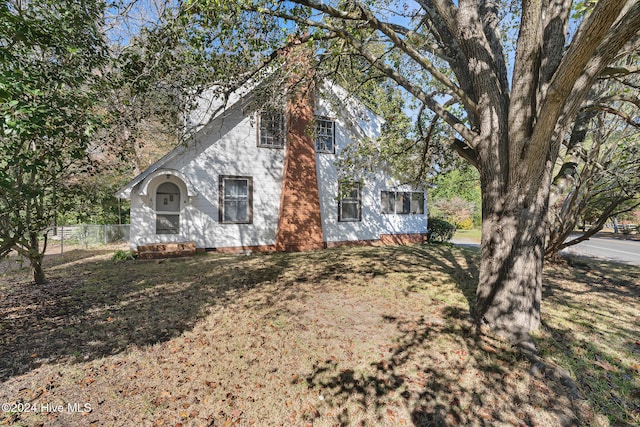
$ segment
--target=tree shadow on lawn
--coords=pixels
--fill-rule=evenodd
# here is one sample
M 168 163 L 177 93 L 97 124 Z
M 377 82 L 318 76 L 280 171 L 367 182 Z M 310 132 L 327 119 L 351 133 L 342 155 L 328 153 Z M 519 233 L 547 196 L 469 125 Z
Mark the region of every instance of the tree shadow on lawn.
M 546 270 L 543 303 L 543 326 L 536 339 L 541 356 L 555 361 L 570 372 L 581 395 L 587 399 L 595 412 L 605 415 L 608 419 L 603 422 L 618 426 L 636 425 L 640 423 L 640 267 L 582 257 L 567 257 L 567 265 L 550 265 Z
M 254 287 L 275 282 L 289 266 L 287 258 L 275 256 L 259 261 L 257 257 L 225 256 L 217 255 L 159 261 L 128 261 L 115 263 L 107 259 L 103 252 L 78 250 L 53 259 L 48 265 L 48 282 L 43 286 L 35 286 L 25 273 L 15 282 L 0 287 L 0 381 L 25 373 L 43 364 L 67 361 L 87 361 L 119 353 L 132 345 L 145 346 L 168 340 L 192 328 L 198 319 L 206 316 L 208 307 L 229 305 L 243 293 Z M 273 288 L 272 296 L 277 298 L 277 289 Z M 268 298 L 259 304 L 270 304 Z
M 465 308 L 452 299 L 444 298 L 443 323 L 422 317 L 417 322 L 390 317 L 386 320 L 395 324 L 401 334 L 390 355 L 370 363 L 366 369 L 356 369 L 331 359 L 319 364 L 307 378 L 308 385 L 326 397 L 327 406 L 340 409 L 339 425 L 351 425 L 358 422 L 358 408 L 375 408 L 378 423 L 395 423 L 397 414 L 393 406 L 410 411 L 413 425 L 492 425 L 499 423 L 528 425 L 547 424 L 574 425 L 596 423 L 619 425 L 636 425 L 640 420 L 640 369 L 638 365 L 640 326 L 640 292 L 639 269 L 620 264 L 590 262 L 587 275 L 578 267 L 546 268 L 544 281 L 543 326 L 534 338 L 548 367 L 533 364 L 504 343 L 474 333 L 471 314 L 478 277 L 479 250 L 443 246 L 401 247 L 395 250 L 407 256 L 393 256 L 394 272 L 404 272 L 413 283 L 405 289 L 406 295 L 441 286 L 436 298 L 449 292 L 446 287 L 426 279 L 419 270 L 443 272 L 451 278 L 468 303 Z M 451 353 L 454 348 L 461 361 L 451 364 Z M 577 389 L 562 376 L 563 371 L 572 377 Z M 471 371 L 477 377 L 475 381 L 467 378 Z M 552 419 L 539 420 L 542 412 Z M 628 310 L 621 309 L 620 304 L 631 306 Z
M 410 413 L 410 423 L 420 426 L 443 425 L 493 425 L 502 423 L 520 425 L 550 424 L 578 425 L 576 414 L 580 412 L 572 400 L 569 391 L 558 381 L 549 381 L 542 376 L 530 373 L 530 362 L 505 343 L 486 336 L 479 336 L 475 333 L 471 314 L 478 277 L 479 251 L 473 248 L 459 248 L 446 245 L 404 246 L 393 248 L 393 256 L 384 252 L 382 263 L 394 263 L 387 273 L 403 273 L 409 284 L 403 291 L 406 296 L 428 293 L 438 303 L 435 316 L 421 316 L 416 319 L 387 316 L 384 320 L 396 326 L 399 335 L 388 355 L 377 360 L 368 361 L 368 366 L 357 368 L 332 359 L 317 364 L 306 379 L 308 386 L 318 392 L 332 411 L 338 411 L 337 420 L 339 425 L 367 424 L 371 419 L 362 420 L 361 409 L 368 408 L 375 412 L 375 424 L 405 424 L 402 413 Z
M 405 425 L 402 414 L 409 413 L 410 423 L 417 426 L 456 425 L 473 425 L 492 426 L 497 424 L 520 425 L 535 425 L 541 422 L 564 425 L 578 425 L 569 399 L 558 398 L 558 390 L 551 390 L 544 382 L 521 370 L 526 361 L 515 352 L 502 347 L 500 343 L 485 337 L 479 341 L 472 331 L 472 325 L 455 310 L 449 310 L 444 319 L 421 317 L 415 320 L 407 320 L 390 317 L 385 319 L 397 327 L 399 335 L 388 356 L 372 362 L 366 367 L 358 369 L 342 366 L 332 359 L 318 364 L 306 379 L 308 386 L 322 395 L 328 407 L 339 411 L 337 418 L 339 426 L 357 425 L 362 407 L 375 411 L 375 425 Z M 544 408 L 545 418 L 537 418 L 540 407 Z
M 34 285 L 27 270 L 3 278 L 0 286 L 0 381 L 25 373 L 44 364 L 67 362 L 85 362 L 119 353 L 131 346 L 145 346 L 167 341 L 190 329 L 213 308 L 232 305 L 241 299 L 244 309 L 271 307 L 275 299 L 292 298 L 304 300 L 306 291 L 295 284 L 304 283 L 323 286 L 330 282 L 341 282 L 356 275 L 363 277 L 362 283 L 377 276 L 384 276 L 391 271 L 405 271 L 406 267 L 396 264 L 377 248 L 354 249 L 345 251 L 340 249 L 296 254 L 259 254 L 251 256 L 211 254 L 163 261 L 110 261 L 111 250 L 73 250 L 64 254 L 46 257 L 47 283 L 42 286 Z M 241 297 L 253 288 L 261 288 L 261 294 L 249 301 Z
M 386 354 L 364 360 L 357 366 L 331 358 L 319 363 L 305 375 L 308 386 L 326 396 L 324 405 L 339 412 L 336 418 L 342 426 L 357 422 L 359 407 L 373 408 L 379 423 L 395 424 L 403 411 L 414 425 L 434 425 L 515 423 L 529 425 L 546 422 L 570 425 L 591 418 L 558 380 L 533 371 L 531 365 L 508 346 L 489 337 L 474 335 L 469 311 L 476 293 L 478 250 L 439 246 L 334 249 L 309 253 L 243 256 L 231 255 L 209 255 L 164 261 L 131 261 L 115 263 L 106 259 L 106 253 L 77 251 L 51 261 L 47 286 L 35 287 L 25 275 L 14 284 L 0 285 L 0 381 L 29 371 L 44 363 L 83 362 L 119 353 L 132 345 L 145 346 L 169 340 L 190 329 L 211 311 L 222 307 L 270 310 L 275 300 L 298 299 L 304 302 L 309 291 L 336 284 L 352 288 L 361 286 L 364 294 L 397 287 L 406 297 L 420 299 L 427 309 L 419 315 L 391 310 L 383 320 L 397 329 L 397 338 Z M 594 378 L 612 382 L 602 366 L 612 366 L 622 379 L 631 374 L 632 381 L 614 396 L 630 408 L 613 419 L 632 424 L 633 398 L 639 392 L 637 372 L 633 375 L 628 356 L 636 347 L 628 338 L 638 331 L 637 319 L 637 282 L 623 271 L 609 270 L 605 275 L 617 286 L 608 286 L 599 268 L 591 270 L 594 276 L 579 287 L 562 283 L 563 279 L 580 282 L 584 271 L 560 270 L 545 278 L 548 305 L 542 307 L 548 333 L 535 337 L 543 356 L 571 369 L 567 354 L 579 354 L 583 346 L 591 361 L 572 372 L 584 397 L 589 390 L 586 385 Z M 617 339 L 604 340 L 611 348 L 628 346 L 619 363 L 613 352 L 594 343 L 602 331 L 587 327 L 588 319 L 564 319 L 567 309 L 580 313 L 585 302 L 575 299 L 592 295 L 604 300 L 625 297 L 635 309 L 624 315 L 636 317 Z M 595 403 L 594 410 L 608 414 L 615 409 Z M 576 335 L 575 324 L 585 327 L 585 339 Z M 602 307 L 600 300 L 593 300 L 593 308 Z
M 418 247 L 401 247 L 402 249 L 410 252 L 416 260 L 411 264 L 415 267 L 425 267 L 442 272 L 450 277 L 458 290 L 462 292 L 467 301 L 469 314 L 472 315 L 474 306 L 475 296 L 479 274 L 478 266 L 480 261 L 480 252 L 478 248 L 472 248 L 461 246 L 453 246 L 449 244 L 438 244 Z M 419 281 L 406 290 L 410 292 L 415 292 L 422 288 L 431 286 L 431 282 Z

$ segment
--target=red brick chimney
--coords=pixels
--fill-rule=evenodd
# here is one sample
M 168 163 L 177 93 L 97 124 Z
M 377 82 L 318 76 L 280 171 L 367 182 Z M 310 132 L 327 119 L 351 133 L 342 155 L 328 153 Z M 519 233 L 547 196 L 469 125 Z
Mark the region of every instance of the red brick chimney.
M 296 75 L 292 76 L 295 82 L 286 106 L 287 133 L 285 150 L 286 154 L 276 241 L 276 251 L 304 251 L 324 248 L 321 220 L 314 137 L 314 96 L 315 90 L 308 53 L 302 45 L 289 52 L 289 61 L 293 61 L 291 68 L 296 69 Z M 306 76 L 300 76 L 300 72 L 306 71 Z

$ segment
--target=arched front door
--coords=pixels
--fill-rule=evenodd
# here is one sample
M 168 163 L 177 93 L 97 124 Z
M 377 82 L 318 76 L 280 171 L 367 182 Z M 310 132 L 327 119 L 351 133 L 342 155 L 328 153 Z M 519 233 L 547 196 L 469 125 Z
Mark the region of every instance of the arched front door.
M 178 186 L 171 182 L 164 182 L 158 186 L 155 197 L 156 203 L 156 234 L 178 234 L 180 230 L 180 190 Z

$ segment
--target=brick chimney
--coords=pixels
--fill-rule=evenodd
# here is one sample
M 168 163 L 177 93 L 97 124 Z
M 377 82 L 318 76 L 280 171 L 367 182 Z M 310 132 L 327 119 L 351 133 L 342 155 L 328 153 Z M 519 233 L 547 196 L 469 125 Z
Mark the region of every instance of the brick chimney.
M 314 137 L 314 99 L 315 89 L 311 61 L 304 46 L 298 46 L 288 53 L 289 69 L 294 69 L 292 77 L 293 87 L 286 106 L 287 135 L 286 140 L 286 154 L 276 241 L 276 251 L 304 251 L 324 248 L 320 208 Z

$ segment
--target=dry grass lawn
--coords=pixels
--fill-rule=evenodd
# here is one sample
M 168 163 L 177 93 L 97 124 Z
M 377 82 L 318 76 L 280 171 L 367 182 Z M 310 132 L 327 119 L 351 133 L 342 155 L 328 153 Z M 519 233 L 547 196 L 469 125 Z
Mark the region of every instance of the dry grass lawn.
M 0 281 L 0 403 L 7 403 L 0 414 L 0 425 L 84 426 L 88 425 L 147 426 L 408 425 L 532 425 L 638 425 L 640 421 L 640 268 L 574 259 L 573 265 L 548 267 L 543 312 L 545 325 L 535 338 L 543 358 L 569 371 L 576 388 L 533 366 L 509 346 L 495 338 L 473 335 L 469 309 L 477 277 L 478 251 L 441 245 L 374 248 L 345 248 L 306 253 L 251 255 L 209 255 L 163 261 L 111 261 L 112 250 L 75 251 L 48 259 L 48 284 L 40 288 L 31 283 L 28 272 L 6 270 Z

